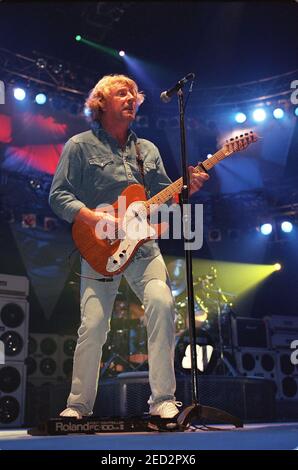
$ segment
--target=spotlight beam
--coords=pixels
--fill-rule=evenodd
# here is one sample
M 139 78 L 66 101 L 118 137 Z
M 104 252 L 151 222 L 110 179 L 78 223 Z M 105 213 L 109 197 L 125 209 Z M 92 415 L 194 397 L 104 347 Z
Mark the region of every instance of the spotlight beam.
M 93 41 L 88 40 L 83 37 L 80 37 L 80 40 L 77 42 L 85 44 L 91 47 L 107 54 L 115 58 L 120 59 L 119 54 L 119 52 L 114 49 L 102 45 Z

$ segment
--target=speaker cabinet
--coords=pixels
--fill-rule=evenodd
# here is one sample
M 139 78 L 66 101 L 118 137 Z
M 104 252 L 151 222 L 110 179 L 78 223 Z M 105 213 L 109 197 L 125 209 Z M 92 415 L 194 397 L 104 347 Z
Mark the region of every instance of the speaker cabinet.
M 0 296 L 0 341 L 4 342 L 5 356 L 5 362 L 11 361 L 15 362 L 24 361 L 27 356 L 28 346 L 28 327 L 29 305 L 26 299 L 19 298 Z
M 277 379 L 277 374 L 276 367 L 277 357 L 276 352 L 266 349 L 240 348 L 235 351 L 237 369 L 241 375 L 249 377 L 258 377 L 265 378 L 276 381 Z
M 52 334 L 29 334 L 29 341 L 27 365 L 28 366 L 27 375 L 31 382 L 35 379 L 57 379 L 59 373 L 60 361 L 60 356 L 59 358 L 60 351 L 59 336 Z
M 291 355 L 292 351 L 288 349 L 289 350 L 283 350 L 277 351 L 277 399 L 282 400 L 298 400 L 298 365 L 294 365 L 291 360 Z
M 287 332 L 283 331 L 284 332 L 273 332 L 270 338 L 270 344 L 272 348 L 278 349 L 282 349 L 282 348 L 290 350 L 291 348 L 291 343 L 296 340 L 298 340 L 298 332 L 291 331 Z
M 298 334 L 298 316 L 273 315 L 272 316 L 268 316 L 264 317 L 265 322 L 267 323 L 269 328 L 273 331 L 277 331 L 281 332 L 284 331 L 288 332 L 290 331 L 294 331 Z
M 268 347 L 268 330 L 266 322 L 262 319 L 249 318 L 243 317 L 232 318 L 232 331 L 233 343 L 235 347 L 266 348 Z
M 19 276 L 4 274 L 0 274 L 0 296 L 7 296 L 17 298 L 24 298 L 28 296 L 29 292 L 29 281 L 27 277 L 23 276 Z
M 69 335 L 59 336 L 59 369 L 58 373 L 59 379 L 65 379 L 69 380 L 72 378 L 73 362 L 73 357 L 76 346 L 77 338 L 76 336 Z
M 24 425 L 25 395 L 26 371 L 25 363 L 17 363 L 10 361 L 4 365 L 0 365 L 0 428 L 17 427 Z
M 216 407 L 226 411 L 246 420 L 266 420 L 273 419 L 275 415 L 275 409 L 274 386 L 271 380 L 260 378 L 211 376 L 200 376 L 198 382 L 199 402 L 203 405 Z M 94 415 L 104 417 L 127 416 L 140 416 L 149 410 L 148 400 L 151 392 L 149 384 L 148 373 L 144 372 L 135 372 L 126 374 L 120 374 L 114 379 L 108 379 L 99 383 L 99 391 L 94 408 Z M 176 399 L 186 405 L 191 404 L 191 376 L 177 377 Z

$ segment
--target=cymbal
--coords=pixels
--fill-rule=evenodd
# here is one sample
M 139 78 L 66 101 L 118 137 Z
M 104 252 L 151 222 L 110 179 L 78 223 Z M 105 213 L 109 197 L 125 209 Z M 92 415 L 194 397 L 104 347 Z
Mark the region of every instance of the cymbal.
M 198 277 L 196 281 L 193 282 L 194 287 L 195 286 L 200 285 L 203 287 L 206 287 L 206 283 L 208 285 L 210 281 L 212 281 L 216 279 L 216 276 L 208 275 L 205 275 Z
M 229 292 L 223 291 L 220 289 L 208 289 L 209 292 L 217 293 L 218 294 L 222 294 L 226 296 L 235 297 L 238 295 Z
M 167 266 L 167 267 L 169 274 L 172 293 L 174 297 L 178 296 L 179 295 L 185 290 L 186 286 L 186 282 L 185 275 L 186 271 L 185 266 L 185 261 L 182 259 L 177 259 L 175 260 L 170 262 Z

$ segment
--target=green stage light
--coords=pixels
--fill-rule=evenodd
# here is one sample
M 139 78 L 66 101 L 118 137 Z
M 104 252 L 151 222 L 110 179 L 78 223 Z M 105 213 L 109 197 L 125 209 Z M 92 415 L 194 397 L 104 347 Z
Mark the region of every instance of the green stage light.
M 81 43 L 94 48 L 111 56 L 119 60 L 121 60 L 121 58 L 119 55 L 118 51 L 117 51 L 106 46 L 104 46 L 98 43 L 94 42 L 82 37 L 81 35 L 78 35 L 75 37 L 76 41 L 81 42 Z

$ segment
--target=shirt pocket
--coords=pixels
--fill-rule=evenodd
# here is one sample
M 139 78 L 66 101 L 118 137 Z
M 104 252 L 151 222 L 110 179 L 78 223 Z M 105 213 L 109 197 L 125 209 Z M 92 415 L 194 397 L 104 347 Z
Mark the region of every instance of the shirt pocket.
M 111 184 L 115 182 L 116 174 L 115 163 L 114 158 L 112 154 L 105 154 L 101 155 L 93 155 L 88 158 L 88 182 L 89 190 L 93 192 L 97 192 L 101 190 Z
M 96 168 L 98 167 L 103 170 L 108 166 L 114 163 L 114 159 L 113 155 L 109 154 L 105 155 L 99 156 L 94 155 L 89 158 L 89 162 L 90 168 Z

